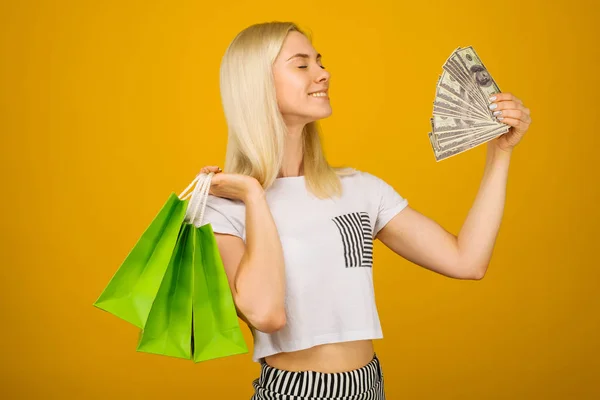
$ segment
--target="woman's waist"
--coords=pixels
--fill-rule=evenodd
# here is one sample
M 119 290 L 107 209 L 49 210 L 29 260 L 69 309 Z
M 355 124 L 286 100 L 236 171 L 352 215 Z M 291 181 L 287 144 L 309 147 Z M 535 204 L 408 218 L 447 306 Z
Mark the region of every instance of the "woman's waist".
M 358 369 L 363 367 L 373 360 L 374 354 L 374 347 L 371 339 L 361 340 L 322 344 L 298 351 L 288 352 L 283 352 L 265 357 L 264 361 L 268 365 L 281 370 L 292 371 L 313 371 L 327 373 L 344 372 Z

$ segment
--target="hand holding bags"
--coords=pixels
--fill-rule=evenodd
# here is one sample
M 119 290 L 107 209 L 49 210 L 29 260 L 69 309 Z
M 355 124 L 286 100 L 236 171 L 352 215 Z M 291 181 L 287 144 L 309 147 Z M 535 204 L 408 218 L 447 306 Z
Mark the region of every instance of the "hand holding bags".
M 201 227 L 213 173 L 201 174 L 178 196 L 172 194 L 126 258 L 94 305 L 119 317 L 142 329 L 137 349 L 139 351 L 201 361 L 248 352 L 240 327 L 233 299 L 211 225 L 207 223 Z M 188 204 L 187 196 L 181 197 L 196 183 Z

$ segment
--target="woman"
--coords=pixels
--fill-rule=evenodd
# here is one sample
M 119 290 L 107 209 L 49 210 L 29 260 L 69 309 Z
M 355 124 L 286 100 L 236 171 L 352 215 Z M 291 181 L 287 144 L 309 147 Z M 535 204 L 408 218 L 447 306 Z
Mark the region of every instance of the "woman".
M 333 168 L 326 161 L 321 146 L 317 121 L 332 114 L 328 93 L 330 77 L 307 35 L 292 23 L 274 22 L 253 25 L 239 33 L 227 49 L 221 65 L 221 94 L 229 131 L 225 171 L 215 166 L 201 168 L 203 173 L 214 172 L 203 223 L 212 223 L 239 316 L 251 329 L 254 340 L 253 360 L 261 365 L 261 374 L 253 383 L 255 391 L 253 399 L 275 399 L 287 394 L 303 399 L 384 399 L 383 372 L 371 341 L 383 337 L 375 303 L 372 282 L 373 240 L 377 238 L 399 255 L 430 270 L 456 279 L 481 279 L 485 274 L 502 217 L 508 168 L 512 149 L 523 136 L 531 121 L 528 110 L 519 99 L 507 93 L 497 94 L 493 103 L 512 131 L 488 143 L 487 163 L 479 194 L 458 236 L 452 235 L 436 223 L 408 206 L 408 202 L 383 180 L 368 173 L 348 168 Z

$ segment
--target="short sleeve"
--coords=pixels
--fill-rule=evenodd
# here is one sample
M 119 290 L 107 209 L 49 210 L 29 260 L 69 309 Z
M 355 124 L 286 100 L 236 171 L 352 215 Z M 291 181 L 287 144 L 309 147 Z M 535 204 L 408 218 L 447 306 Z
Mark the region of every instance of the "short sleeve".
M 388 222 L 408 205 L 408 201 L 397 192 L 395 188 L 382 179 L 371 174 L 367 173 L 373 185 L 371 193 L 375 196 L 375 204 L 377 204 L 377 215 L 374 227 L 373 237 L 376 237 L 378 233 Z
M 210 223 L 214 232 L 233 235 L 244 239 L 245 227 L 245 204 L 241 201 L 232 200 L 216 196 L 209 194 L 208 197 L 202 221 L 195 222 L 196 226 L 203 225 Z

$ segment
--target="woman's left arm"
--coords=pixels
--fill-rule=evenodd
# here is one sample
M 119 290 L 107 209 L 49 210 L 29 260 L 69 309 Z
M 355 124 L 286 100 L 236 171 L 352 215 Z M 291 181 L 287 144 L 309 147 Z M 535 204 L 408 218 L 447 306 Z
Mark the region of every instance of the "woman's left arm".
M 492 98 L 490 106 L 499 120 L 511 126 L 509 132 L 487 143 L 487 156 L 482 180 L 476 198 L 458 235 L 453 235 L 434 221 L 408 206 L 394 217 L 377 233 L 377 238 L 389 248 L 406 259 L 428 269 L 446 276 L 459 279 L 483 279 L 490 261 L 503 214 L 508 174 L 512 151 L 527 131 L 531 122 L 530 110 L 523 105 L 522 101 L 509 93 L 499 93 Z

